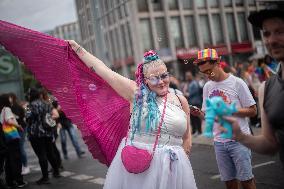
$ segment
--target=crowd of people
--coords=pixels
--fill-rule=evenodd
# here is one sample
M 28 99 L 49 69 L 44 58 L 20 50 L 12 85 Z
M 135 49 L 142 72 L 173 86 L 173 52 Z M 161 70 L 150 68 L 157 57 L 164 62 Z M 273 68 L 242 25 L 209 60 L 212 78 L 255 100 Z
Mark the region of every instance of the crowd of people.
M 109 167 L 104 185 L 104 189 L 123 188 L 174 189 L 197 188 L 192 168 L 188 157 L 191 153 L 192 141 L 192 135 L 198 135 L 202 133 L 201 121 L 206 117 L 206 100 L 215 96 L 222 97 L 223 101 L 229 104 L 236 103 L 236 111 L 232 117 L 223 117 L 233 126 L 233 138 L 222 138 L 221 134 L 226 131 L 216 121 L 213 132 L 214 138 L 214 148 L 218 167 L 222 180 L 228 189 L 237 189 L 240 185 L 245 189 L 255 189 L 256 185 L 251 162 L 251 150 L 261 153 L 268 154 L 280 152 L 280 158 L 283 164 L 284 144 L 283 116 L 279 113 L 283 111 L 284 87 L 283 83 L 284 59 L 284 8 L 282 3 L 269 9 L 252 13 L 248 18 L 251 24 L 263 30 L 263 38 L 269 54 L 262 62 L 248 64 L 238 63 L 232 67 L 222 62 L 215 49 L 205 49 L 198 51 L 197 59 L 192 63 L 198 68 L 199 74 L 194 76 L 190 71 L 185 74 L 186 81 L 181 83 L 175 78 L 170 75 L 165 64 L 159 57 L 156 52 L 151 50 L 145 53 L 143 61 L 137 68 L 135 81 L 124 77 L 108 68 L 103 62 L 88 52 L 73 40 L 67 41 L 76 56 L 72 61 L 83 64 L 89 68 L 88 71 L 100 77 L 103 81 L 96 78 L 99 84 L 106 83 L 104 90 L 108 87 L 115 91 L 111 97 L 115 98 L 119 95 L 118 103 L 125 103 L 130 118 L 129 125 L 121 125 L 125 128 L 115 128 L 119 130 L 129 130 L 116 149 L 112 148 L 114 137 L 108 138 L 108 134 L 92 136 L 97 140 L 107 140 L 100 150 L 109 149 L 115 150 L 115 156 L 109 162 Z M 48 162 L 52 165 L 54 178 L 60 177 L 61 158 L 55 143 L 57 136 L 56 124 L 62 126 L 61 136 L 64 159 L 68 158 L 65 143 L 65 132 L 68 131 L 79 158 L 84 153 L 79 147 L 73 132 L 72 124 L 61 109 L 57 102 L 51 103 L 46 99 L 46 93 L 31 89 L 29 93 L 29 111 L 25 114 L 21 111 L 13 109 L 16 103 L 12 96 L 5 94 L 0 96 L 1 120 L 5 142 L 1 141 L 1 154 L 4 149 L 7 155 L 0 161 L 5 163 L 6 182 L 9 187 L 23 187 L 27 184 L 23 179 L 21 172 L 22 167 L 27 167 L 27 161 L 20 156 L 25 156 L 21 149 L 22 132 L 27 131 L 29 140 L 34 151 L 38 158 L 42 173 L 42 177 L 36 182 L 40 184 L 49 184 L 48 167 Z M 251 118 L 250 123 L 259 126 L 261 121 L 262 133 L 258 136 L 253 136 L 247 118 Z M 102 132 L 108 128 L 98 124 L 96 130 Z M 105 123 L 110 123 L 115 126 L 112 119 L 103 119 Z M 92 126 L 84 124 L 80 127 L 88 128 Z M 278 70 L 276 61 L 281 65 Z M 115 112 L 116 116 L 125 116 Z M 260 115 L 256 116 L 259 108 Z M 0 169 L 4 166 L 2 162 Z
M 280 66 L 273 58 L 267 55 L 262 58 L 255 59 L 245 62 L 235 62 L 232 66 L 223 61 L 219 61 L 220 68 L 226 73 L 228 73 L 242 79 L 246 83 L 252 96 L 255 101 L 258 110 L 256 115 L 249 118 L 249 123 L 250 127 L 261 127 L 261 123 L 260 118 L 258 100 L 258 93 L 261 83 L 269 79 L 273 75 L 277 72 Z M 210 79 L 203 73 L 198 70 L 198 73 L 194 70 L 189 70 L 185 72 L 183 79 L 178 79 L 171 75 L 170 82 L 170 91 L 183 95 L 187 98 L 191 109 L 201 108 L 203 100 L 203 88 L 205 84 Z M 193 136 L 201 136 L 202 132 L 202 120 L 195 116 L 191 114 L 191 122 L 192 132 Z M 273 64 L 273 67 L 270 65 Z
M 5 182 L 1 180 L 0 182 L 0 186 L 11 188 L 16 187 L 21 188 L 28 184 L 23 180 L 23 176 L 30 173 L 30 169 L 28 165 L 28 160 L 26 152 L 27 144 L 25 144 L 27 137 L 38 159 L 42 174 L 42 177 L 35 182 L 40 185 L 49 183 L 49 172 L 53 171 L 53 177 L 58 178 L 60 177 L 60 171 L 63 167 L 60 153 L 56 145 L 56 141 L 59 132 L 61 137 L 62 150 L 64 158 L 68 160 L 66 137 L 65 131 L 67 131 L 79 158 L 84 157 L 84 153 L 79 144 L 76 131 L 75 126 L 67 116 L 63 112 L 55 99 L 43 88 L 38 89 L 33 88 L 28 91 L 28 101 L 19 101 L 14 93 L 2 94 L 0 96 L 0 105 L 1 115 L 0 119 L 1 125 L 1 138 L 0 174 L 5 173 Z M 48 161 L 52 167 L 52 169 L 48 170 Z

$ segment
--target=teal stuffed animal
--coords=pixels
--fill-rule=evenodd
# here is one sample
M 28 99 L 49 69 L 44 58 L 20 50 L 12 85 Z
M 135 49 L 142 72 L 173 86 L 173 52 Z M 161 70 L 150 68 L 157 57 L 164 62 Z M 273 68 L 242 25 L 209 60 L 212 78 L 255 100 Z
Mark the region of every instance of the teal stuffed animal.
M 235 103 L 228 105 L 223 101 L 222 97 L 218 96 L 206 99 L 206 104 L 205 123 L 205 131 L 203 135 L 209 138 L 213 138 L 213 127 L 215 120 L 216 116 L 217 117 L 220 124 L 222 126 L 227 130 L 221 134 L 221 137 L 227 139 L 231 139 L 232 137 L 232 127 L 230 123 L 223 119 L 223 116 L 229 116 L 236 112 L 237 112 L 236 105 Z

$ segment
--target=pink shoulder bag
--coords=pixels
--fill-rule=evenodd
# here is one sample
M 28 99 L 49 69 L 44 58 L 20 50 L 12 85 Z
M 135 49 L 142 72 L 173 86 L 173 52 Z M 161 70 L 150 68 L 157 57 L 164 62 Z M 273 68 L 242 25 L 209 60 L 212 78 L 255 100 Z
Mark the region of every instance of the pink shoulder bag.
M 140 149 L 134 146 L 130 145 L 126 145 L 127 143 L 128 136 L 127 134 L 125 142 L 125 146 L 122 150 L 121 155 L 122 162 L 127 171 L 130 173 L 138 174 L 143 172 L 149 168 L 151 163 L 151 161 L 154 155 L 156 147 L 158 143 L 158 138 L 160 135 L 162 124 L 163 123 L 166 106 L 167 99 L 167 95 L 166 94 L 165 99 L 164 106 L 161 119 L 156 136 L 155 142 L 154 144 L 153 151 L 151 154 L 148 150 L 142 149 Z

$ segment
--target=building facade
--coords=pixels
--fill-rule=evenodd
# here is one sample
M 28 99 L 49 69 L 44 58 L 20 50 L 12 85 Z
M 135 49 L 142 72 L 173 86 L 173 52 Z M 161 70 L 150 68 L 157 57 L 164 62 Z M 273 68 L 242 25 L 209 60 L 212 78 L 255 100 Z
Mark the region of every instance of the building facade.
M 100 58 L 110 66 L 125 76 L 132 77 L 137 63 L 142 62 L 143 52 L 152 49 L 156 50 L 161 58 L 166 62 L 170 72 L 176 75 L 182 75 L 185 69 L 187 69 L 191 66 L 183 64 L 194 58 L 198 49 L 209 47 L 216 48 L 219 54 L 227 61 L 231 63 L 237 60 L 241 61 L 246 58 L 254 52 L 256 41 L 261 40 L 261 35 L 259 31 L 251 26 L 247 20 L 247 16 L 252 12 L 257 11 L 263 8 L 262 3 L 255 0 L 76 0 L 77 11 L 82 35 L 83 46 Z M 95 29 L 100 30 L 100 32 L 95 32 Z
M 81 33 L 80 28 L 78 22 L 71 22 L 73 23 L 69 23 L 55 27 L 54 30 L 48 31 L 46 33 L 55 37 L 58 38 L 67 40 L 71 39 L 76 41 L 80 43 L 81 43 Z

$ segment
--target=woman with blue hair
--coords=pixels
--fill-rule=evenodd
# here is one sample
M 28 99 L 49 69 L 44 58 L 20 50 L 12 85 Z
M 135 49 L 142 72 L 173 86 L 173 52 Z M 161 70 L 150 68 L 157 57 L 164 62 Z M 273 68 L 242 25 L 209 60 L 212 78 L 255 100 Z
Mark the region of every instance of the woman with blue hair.
M 68 41 L 72 48 L 83 62 L 111 86 L 118 94 L 129 102 L 131 115 L 128 134 L 125 139 L 123 139 L 109 168 L 104 187 L 106 189 L 120 188 L 161 189 L 182 189 L 186 188 L 195 189 L 196 185 L 191 165 L 188 156 L 192 145 L 190 128 L 189 107 L 186 99 L 182 96 L 169 93 L 169 74 L 165 64 L 153 50 L 149 51 L 145 53 L 143 63 L 139 63 L 136 73 L 136 82 L 122 76 L 108 68 L 103 62 L 89 53 L 74 41 Z

